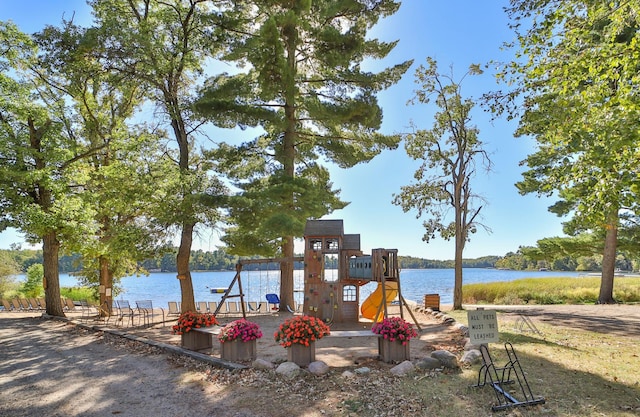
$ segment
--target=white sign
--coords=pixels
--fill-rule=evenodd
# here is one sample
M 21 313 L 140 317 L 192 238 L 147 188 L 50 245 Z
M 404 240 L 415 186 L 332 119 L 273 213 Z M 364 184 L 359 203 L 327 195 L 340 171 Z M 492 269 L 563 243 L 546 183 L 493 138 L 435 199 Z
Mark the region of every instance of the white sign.
M 499 342 L 499 336 L 496 312 L 491 310 L 476 310 L 474 311 L 468 311 L 468 318 L 470 342 L 475 345 Z

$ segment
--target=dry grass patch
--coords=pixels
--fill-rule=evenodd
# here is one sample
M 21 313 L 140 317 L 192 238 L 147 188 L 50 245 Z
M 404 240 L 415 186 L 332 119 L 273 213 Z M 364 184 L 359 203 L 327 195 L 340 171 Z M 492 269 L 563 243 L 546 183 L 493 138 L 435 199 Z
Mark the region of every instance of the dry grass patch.
M 639 338 L 635 336 L 616 335 L 569 327 L 555 323 L 546 323 L 533 318 L 533 322 L 540 334 L 518 324 L 519 315 L 511 313 L 498 313 L 501 342 L 512 342 L 534 394 L 546 397 L 547 403 L 543 406 L 513 411 L 514 415 L 593 416 L 640 416 L 640 377 Z M 490 348 L 496 364 L 501 364 L 507 361 L 501 344 L 491 344 Z M 466 312 L 459 311 L 449 313 L 462 323 L 467 323 Z
M 555 277 L 553 278 L 528 278 L 511 281 L 468 284 L 463 285 L 464 303 L 513 304 L 576 304 L 587 303 L 592 304 L 597 302 L 601 278 L 597 277 Z M 627 303 L 640 302 L 640 277 L 616 277 L 613 297 L 620 302 Z

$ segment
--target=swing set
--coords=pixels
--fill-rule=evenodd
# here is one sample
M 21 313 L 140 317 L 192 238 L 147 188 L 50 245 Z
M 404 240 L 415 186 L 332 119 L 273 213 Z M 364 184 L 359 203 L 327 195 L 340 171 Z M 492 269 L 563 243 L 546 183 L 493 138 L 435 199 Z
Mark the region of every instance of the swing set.
M 364 255 L 360 249 L 360 234 L 344 234 L 342 220 L 308 220 L 304 231 L 305 249 L 303 257 L 256 259 L 241 259 L 236 266 L 236 273 L 229 287 L 219 291 L 223 293 L 222 299 L 214 314 L 217 314 L 228 299 L 240 298 L 242 316 L 246 318 L 247 306 L 241 274 L 245 266 L 256 264 L 261 265 L 304 262 L 304 282 L 302 314 L 318 317 L 329 324 L 336 322 L 344 323 L 359 322 L 360 316 L 375 321 L 381 321 L 388 317 L 388 307 L 396 298 L 399 303 L 399 315 L 404 318 L 404 308 L 408 311 L 417 327 L 421 328 L 403 296 L 401 291 L 397 249 L 374 249 L 371 255 Z M 301 302 L 293 306 L 282 306 L 280 298 L 269 286 L 267 270 L 267 287 L 262 286 L 264 267 L 261 271 L 260 290 L 266 289 L 264 293 L 268 307 L 273 311 L 285 307 L 290 313 L 299 312 Z M 360 287 L 372 282 L 377 283 L 377 289 L 360 305 Z M 236 292 L 232 292 L 236 284 L 238 288 Z
M 291 258 L 275 258 L 249 259 L 239 260 L 236 266 L 236 273 L 228 288 L 224 289 L 216 288 L 210 291 L 223 294 L 220 302 L 213 314 L 217 315 L 226 302 L 230 299 L 239 298 L 242 317 L 246 319 L 247 310 L 252 310 L 256 313 L 260 311 L 262 302 L 257 303 L 252 307 L 251 302 L 245 302 L 247 296 L 244 291 L 242 278 L 241 274 L 244 266 L 258 264 L 262 265 L 275 264 L 280 264 L 288 261 L 291 262 L 303 261 L 304 257 L 295 257 Z M 259 278 L 259 291 L 262 295 L 264 289 L 267 305 L 270 306 L 272 311 L 278 310 L 280 306 L 280 299 L 276 293 L 271 293 L 270 278 L 268 269 L 259 269 L 260 273 Z M 247 281 L 249 292 L 251 287 L 251 275 L 247 274 Z M 294 311 L 289 305 L 287 308 L 290 312 Z M 233 292 L 236 285 L 237 283 L 237 292 Z

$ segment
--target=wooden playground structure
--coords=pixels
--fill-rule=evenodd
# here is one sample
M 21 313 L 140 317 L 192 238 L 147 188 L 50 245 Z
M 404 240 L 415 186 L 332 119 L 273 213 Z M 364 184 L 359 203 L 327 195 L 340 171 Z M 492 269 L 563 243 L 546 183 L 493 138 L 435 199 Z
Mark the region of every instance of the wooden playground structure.
M 222 296 L 221 305 L 229 298 L 239 297 L 243 317 L 246 317 L 245 303 L 241 275 L 244 265 L 304 261 L 304 283 L 302 313 L 319 318 L 328 323 L 358 323 L 361 317 L 374 321 L 381 321 L 389 315 L 388 306 L 397 299 L 400 316 L 404 318 L 404 308 L 408 311 L 414 322 L 419 329 L 418 322 L 402 296 L 397 249 L 373 249 L 371 255 L 366 255 L 360 250 L 360 234 L 344 234 L 343 220 L 307 220 L 304 236 L 305 249 L 303 257 L 240 260 L 236 266 L 236 273 L 231 283 Z M 361 303 L 360 290 L 362 286 L 373 282 L 377 283 L 377 288 Z M 266 294 L 269 303 L 274 303 L 273 294 Z M 293 312 L 291 306 L 283 306 Z M 237 285 L 237 293 L 232 289 Z

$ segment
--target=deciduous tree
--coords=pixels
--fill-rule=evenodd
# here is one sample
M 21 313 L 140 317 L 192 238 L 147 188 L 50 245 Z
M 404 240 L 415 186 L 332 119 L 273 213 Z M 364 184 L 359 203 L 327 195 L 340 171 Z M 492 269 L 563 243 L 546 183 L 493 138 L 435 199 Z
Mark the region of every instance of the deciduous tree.
M 0 205 L 1 209 L 0 228 L 13 227 L 24 233 L 30 242 L 42 241 L 43 247 L 43 257 L 45 293 L 48 315 L 64 316 L 60 296 L 58 262 L 61 242 L 72 240 L 81 235 L 94 233 L 91 207 L 85 205 L 73 186 L 75 179 L 71 172 L 74 164 L 92 154 L 94 150 L 87 146 L 81 135 L 77 135 L 76 119 L 66 100 L 67 96 L 48 82 L 49 73 L 39 64 L 38 51 L 32 37 L 22 33 L 12 23 L 0 23 L 0 43 L 3 53 L 0 57 L 0 84 L 2 93 L 0 97 Z
M 221 45 L 211 36 L 215 29 L 211 21 L 219 17 L 220 8 L 231 2 L 204 0 L 136 0 L 91 0 L 106 52 L 103 58 L 105 67 L 133 77 L 147 90 L 149 99 L 160 108 L 173 136 L 178 151 L 168 148 L 166 153 L 174 158 L 176 175 L 180 179 L 172 183 L 174 189 L 166 193 L 165 209 L 159 220 L 180 228 L 180 243 L 177 255 L 177 275 L 180 282 L 183 311 L 195 311 L 194 291 L 189 266 L 189 260 L 195 227 L 199 224 L 215 225 L 219 218 L 218 208 L 204 203 L 203 194 L 218 195 L 225 193 L 224 188 L 215 176 L 210 176 L 211 165 L 199 158 L 197 144 L 199 122 L 192 116 L 191 105 L 195 82 L 204 69 L 204 65 L 216 52 Z
M 400 205 L 405 212 L 416 209 L 418 219 L 425 214 L 430 218 L 423 223 L 426 230 L 422 240 L 428 242 L 438 234 L 446 240 L 454 238 L 455 242 L 454 273 L 454 309 L 462 309 L 462 290 L 463 276 L 462 265 L 464 246 L 480 224 L 478 217 L 482 206 L 474 206 L 480 198 L 473 193 L 471 185 L 476 169 L 476 164 L 480 159 L 486 168 L 490 169 L 490 161 L 478 136 L 479 130 L 471 124 L 471 111 L 474 105 L 472 100 L 462 98 L 461 81 L 455 81 L 452 74 L 439 74 L 435 59 L 427 58 L 426 65 L 421 65 L 416 71 L 416 82 L 419 86 L 412 103 L 427 104 L 434 100 L 440 111 L 436 112 L 432 130 L 417 130 L 406 137 L 405 149 L 408 155 L 414 159 L 423 161 L 414 175 L 416 183 L 401 187 L 401 192 L 394 196 L 394 204 Z M 473 65 L 466 75 L 480 73 L 479 67 Z M 453 219 L 449 220 L 446 215 L 453 209 Z
M 518 136 L 531 136 L 537 141 L 537 150 L 522 162 L 527 168 L 517 186 L 520 192 L 558 196 L 558 201 L 548 209 L 560 216 L 572 216 L 565 224 L 565 232 L 572 235 L 586 231 L 601 233 L 604 237 L 603 261 L 599 303 L 613 303 L 614 272 L 619 228 L 627 226 L 626 214 L 638 214 L 638 166 L 640 161 L 639 142 L 639 107 L 638 83 L 640 48 L 638 37 L 640 1 L 608 2 L 584 0 L 559 1 L 555 0 L 535 1 L 513 0 L 508 10 L 517 36 L 518 59 L 506 66 L 501 76 L 509 81 L 515 89 L 495 94 L 498 111 L 509 111 L 510 117 L 519 117 Z
M 162 195 L 165 182 L 158 147 L 161 131 L 152 131 L 145 125 L 133 125 L 133 117 L 144 96 L 140 82 L 129 75 L 103 68 L 99 59 L 102 45 L 98 30 L 81 28 L 67 21 L 60 28 L 49 26 L 36 35 L 41 51 L 40 63 L 46 68 L 49 83 L 65 94 L 77 113 L 78 135 L 82 135 L 88 146 L 94 150 L 90 157 L 79 161 L 71 167 L 75 180 L 74 187 L 89 206 L 94 207 L 96 234 L 78 236 L 79 240 L 66 242 L 66 252 L 82 254 L 82 276 L 85 283 L 100 288 L 100 304 L 105 312 L 111 312 L 114 283 L 124 276 L 138 272 L 138 263 L 151 256 L 162 245 L 166 229 L 152 219 L 160 203 L 156 196 Z

